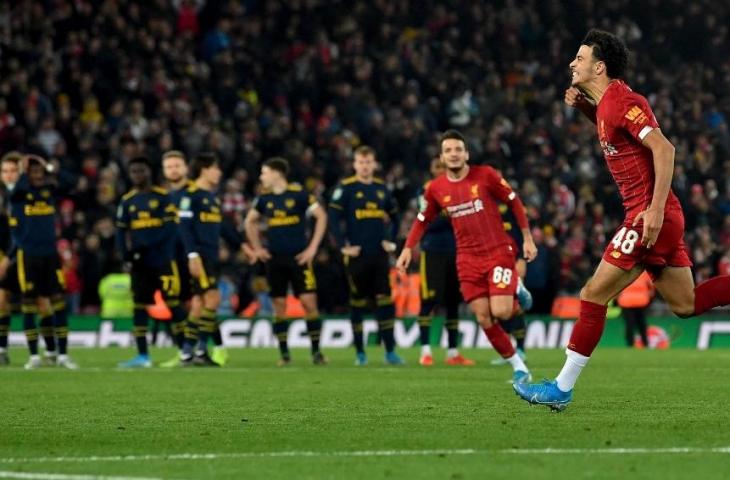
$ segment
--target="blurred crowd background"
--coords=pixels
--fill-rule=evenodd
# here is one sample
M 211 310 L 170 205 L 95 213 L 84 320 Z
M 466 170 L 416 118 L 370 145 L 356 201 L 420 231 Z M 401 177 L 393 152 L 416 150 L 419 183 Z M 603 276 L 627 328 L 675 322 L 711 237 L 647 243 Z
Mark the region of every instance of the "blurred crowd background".
M 40 152 L 80 176 L 77 189 L 60 204 L 58 226 L 69 288 L 75 311 L 94 311 L 99 305 L 97 286 L 101 278 L 118 267 L 113 247 L 115 204 L 127 188 L 126 162 L 142 153 L 158 162 L 163 151 L 176 148 L 191 156 L 206 150 L 218 154 L 226 175 L 220 190 L 226 216 L 239 228 L 256 190 L 261 161 L 278 154 L 292 162 L 292 177 L 325 201 L 339 179 L 350 174 L 352 149 L 363 143 L 373 146 L 403 214 L 401 234 L 404 238 L 415 211 L 414 195 L 428 177 L 428 164 L 437 151 L 438 133 L 455 127 L 467 135 L 472 162 L 494 165 L 513 184 L 527 206 L 540 256 L 529 268 L 526 282 L 537 298 L 537 311 L 546 310 L 557 292 L 576 293 L 592 271 L 623 215 L 618 193 L 606 169 L 593 126 L 562 103 L 569 80 L 569 65 L 585 33 L 594 26 L 618 33 L 635 54 L 627 83 L 649 99 L 663 131 L 676 147 L 674 188 L 686 211 L 687 233 L 698 281 L 718 273 L 730 274 L 730 38 L 730 3 L 706 0 L 523 1 L 253 0 L 234 1 L 164 0 L 24 0 L 0 3 L 0 154 L 13 149 Z M 323 311 L 334 313 L 346 310 L 347 298 L 338 254 L 328 240 L 315 260 Z M 252 268 L 222 248 L 229 288 L 244 305 L 261 287 Z

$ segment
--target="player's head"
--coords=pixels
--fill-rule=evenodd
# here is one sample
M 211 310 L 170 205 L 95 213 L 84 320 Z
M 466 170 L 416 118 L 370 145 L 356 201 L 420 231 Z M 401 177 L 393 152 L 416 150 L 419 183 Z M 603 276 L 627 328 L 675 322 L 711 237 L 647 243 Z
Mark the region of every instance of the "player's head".
M 603 76 L 609 79 L 623 78 L 628 65 L 629 52 L 623 41 L 613 34 L 602 30 L 592 29 L 587 34 L 582 43 L 574 60 L 570 63 L 571 75 L 571 84 L 576 87 Z
M 128 171 L 130 180 L 134 188 L 144 188 L 151 185 L 152 177 L 152 167 L 151 162 L 147 156 L 138 156 L 132 158 L 129 162 Z
M 10 189 L 14 187 L 20 176 L 20 164 L 23 158 L 21 153 L 17 151 L 12 151 L 5 154 L 0 161 L 0 179 L 5 186 Z
M 261 169 L 260 180 L 264 188 L 269 189 L 273 188 L 277 184 L 286 182 L 290 170 L 289 163 L 286 159 L 279 157 L 273 157 L 264 162 Z
M 469 159 L 469 154 L 465 137 L 459 132 L 455 130 L 448 130 L 440 136 L 440 156 L 441 160 L 447 169 L 453 172 L 459 172 L 464 168 Z
M 193 160 L 191 166 L 191 173 L 196 180 L 201 180 L 211 187 L 217 186 L 219 184 L 222 174 L 217 157 L 214 153 L 205 152 L 197 155 Z
M 371 147 L 366 145 L 361 145 L 355 149 L 353 165 L 356 175 L 361 178 L 367 179 L 372 177 L 377 167 L 375 150 Z
M 180 182 L 186 178 L 188 173 L 188 168 L 185 155 L 180 150 L 169 150 L 163 154 L 162 159 L 163 175 L 166 180 L 171 183 L 176 183 Z
M 44 159 L 37 155 L 28 155 L 27 171 L 26 174 L 27 174 L 29 182 L 32 186 L 37 187 L 43 185 L 46 176 L 45 161 Z
M 432 177 L 436 177 L 442 174 L 445 170 L 445 166 L 440 157 L 440 155 L 436 155 L 438 156 L 433 157 L 430 164 L 430 172 Z

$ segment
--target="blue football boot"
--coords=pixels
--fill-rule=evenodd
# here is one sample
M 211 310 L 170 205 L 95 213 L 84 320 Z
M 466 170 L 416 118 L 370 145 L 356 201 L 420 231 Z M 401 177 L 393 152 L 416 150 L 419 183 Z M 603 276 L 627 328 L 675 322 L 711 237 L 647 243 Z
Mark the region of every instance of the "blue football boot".
M 117 367 L 125 369 L 144 368 L 150 368 L 152 365 L 149 355 L 142 355 L 140 354 L 130 360 L 123 362 L 119 363 Z
M 392 352 L 386 352 L 384 361 L 388 365 L 405 365 L 405 361 L 394 351 L 390 351 Z
M 541 383 L 536 384 L 518 383 L 514 383 L 513 388 L 518 396 L 531 404 L 541 405 L 545 405 L 554 411 L 563 411 L 572 400 L 573 394 L 572 390 L 565 392 L 559 389 L 555 380 L 545 380 Z
M 513 376 L 512 383 L 515 384 L 526 384 L 532 380 L 532 377 L 530 373 L 526 371 L 517 370 L 513 372 Z
M 355 365 L 358 366 L 365 366 L 368 364 L 368 360 L 366 354 L 363 352 L 358 352 L 356 355 Z
M 532 307 L 533 303 L 533 299 L 531 294 L 529 290 L 525 286 L 521 278 L 518 278 L 518 285 L 516 290 L 516 294 L 519 304 L 523 311 L 528 312 Z

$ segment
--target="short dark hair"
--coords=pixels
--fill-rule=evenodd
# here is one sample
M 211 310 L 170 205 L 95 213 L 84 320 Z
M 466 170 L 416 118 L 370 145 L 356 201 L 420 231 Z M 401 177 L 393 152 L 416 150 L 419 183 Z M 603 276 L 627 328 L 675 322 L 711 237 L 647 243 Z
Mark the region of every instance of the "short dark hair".
M 214 153 L 208 152 L 204 152 L 197 155 L 193 160 L 191 164 L 191 174 L 193 179 L 199 177 L 203 169 L 209 168 L 218 163 L 218 158 Z
M 581 44 L 592 47 L 594 58 L 605 63 L 607 71 L 607 76 L 612 79 L 624 77 L 629 61 L 629 50 L 621 39 L 612 33 L 605 31 L 596 29 L 592 29 L 587 34 Z
M 281 157 L 273 157 L 265 161 L 262 166 L 265 166 L 282 174 L 283 177 L 288 177 L 290 170 L 289 162 L 285 159 Z
M 355 155 L 367 156 L 371 156 L 376 157 L 376 154 L 375 149 L 367 145 L 361 145 L 355 149 L 354 154 Z
M 454 129 L 449 129 L 443 133 L 440 137 L 439 142 L 439 150 L 441 150 L 443 142 L 450 139 L 459 140 L 464 144 L 465 150 L 469 151 L 468 150 L 466 139 L 460 132 Z
M 141 155 L 133 157 L 129 161 L 127 165 L 131 167 L 134 164 L 143 164 L 145 165 L 152 170 L 152 162 L 147 156 Z

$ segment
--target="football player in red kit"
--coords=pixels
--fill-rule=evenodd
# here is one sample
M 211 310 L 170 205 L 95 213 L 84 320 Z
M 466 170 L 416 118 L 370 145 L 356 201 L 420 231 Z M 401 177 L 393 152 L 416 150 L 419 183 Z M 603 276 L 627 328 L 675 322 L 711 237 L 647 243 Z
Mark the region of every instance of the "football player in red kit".
M 566 353 L 567 357 L 564 367 L 555 380 L 536 384 L 514 385 L 518 396 L 531 403 L 547 405 L 554 410 L 563 410 L 572 400 L 573 388 L 582 369 L 587 363 L 603 332 L 608 303 L 645 270 L 652 276 L 656 286 L 674 313 L 681 317 L 699 315 L 713 307 L 730 303 L 730 276 L 715 277 L 695 287 L 688 252 L 683 240 L 684 218 L 680 204 L 671 187 L 674 164 L 674 147 L 663 134 L 646 98 L 632 91 L 623 79 L 628 61 L 628 50 L 621 40 L 609 32 L 590 30 L 570 65 L 572 83 L 565 95 L 565 103 L 577 109 L 596 124 L 599 139 L 607 165 L 618 187 L 625 210 L 625 218 L 605 250 L 603 257 L 594 274 L 581 291 L 580 316 L 573 329 Z
M 513 211 L 524 236 L 524 255 L 529 262 L 535 258 L 537 251 L 531 236 L 523 204 L 507 182 L 490 166 L 468 166 L 469 155 L 464 137 L 456 130 L 449 130 L 442 135 L 440 143 L 442 160 L 446 167 L 446 173 L 439 176 L 429 183 L 424 193 L 424 204 L 412 227 L 403 250 L 397 262 L 397 268 L 404 272 L 412 259 L 412 249 L 420 240 L 428 224 L 443 210 L 448 214 L 455 234 L 457 255 L 457 270 L 460 286 L 464 299 L 470 306 L 495 350 L 513 366 L 513 383 L 524 383 L 530 380 L 529 370 L 515 350 L 508 336 L 497 321 L 511 318 L 514 310 L 514 299 L 518 278 L 515 268 L 515 257 L 510 236 L 505 232 L 498 206 L 499 201 L 507 203 Z

